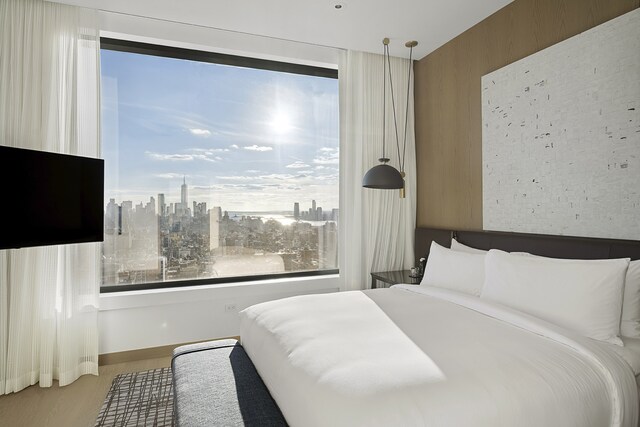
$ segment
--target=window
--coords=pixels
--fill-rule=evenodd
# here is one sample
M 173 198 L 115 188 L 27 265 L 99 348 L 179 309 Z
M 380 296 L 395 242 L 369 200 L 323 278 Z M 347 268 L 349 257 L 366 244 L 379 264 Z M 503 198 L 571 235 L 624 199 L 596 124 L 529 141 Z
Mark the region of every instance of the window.
M 102 144 L 105 163 L 105 208 L 102 292 L 247 280 L 256 278 L 337 273 L 339 123 L 337 70 L 327 69 L 102 38 L 101 63 L 102 85 Z

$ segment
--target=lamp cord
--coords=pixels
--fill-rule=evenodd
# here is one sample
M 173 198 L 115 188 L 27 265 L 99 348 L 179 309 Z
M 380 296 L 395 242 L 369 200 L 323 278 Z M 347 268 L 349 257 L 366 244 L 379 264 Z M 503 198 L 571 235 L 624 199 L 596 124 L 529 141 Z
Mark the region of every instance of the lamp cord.
M 385 158 L 386 134 L 386 71 L 388 66 L 389 72 L 389 82 L 395 131 L 396 143 L 400 172 L 404 173 L 406 150 L 409 109 L 409 101 L 411 82 L 412 59 L 413 45 L 410 46 L 410 53 L 408 70 L 407 87 L 405 113 L 405 119 L 403 141 L 402 155 L 401 156 L 399 141 L 395 103 L 395 97 L 392 78 L 390 56 L 388 44 L 383 42 L 384 46 L 383 57 L 383 151 L 383 159 Z
M 392 106 L 394 122 L 395 129 L 396 143 L 398 154 L 398 160 L 400 166 L 401 164 L 400 151 L 399 142 L 396 112 L 395 103 L 395 99 L 393 86 L 391 70 L 390 55 L 388 49 L 388 45 L 386 54 L 389 71 L 390 93 L 391 94 Z M 402 172 L 402 167 L 401 170 Z
M 382 138 L 383 136 L 382 159 L 386 158 L 385 157 L 385 149 L 386 127 L 386 68 L 385 57 L 387 53 L 388 46 L 384 43 L 383 60 L 383 133 Z
M 412 57 L 413 45 L 410 48 L 410 54 L 408 68 L 408 78 L 406 99 L 405 120 L 404 133 L 403 150 L 400 167 L 401 166 L 400 172 L 404 172 L 405 159 L 407 138 L 407 133 L 409 110 L 408 112 L 409 102 L 410 89 L 411 77 L 412 61 Z

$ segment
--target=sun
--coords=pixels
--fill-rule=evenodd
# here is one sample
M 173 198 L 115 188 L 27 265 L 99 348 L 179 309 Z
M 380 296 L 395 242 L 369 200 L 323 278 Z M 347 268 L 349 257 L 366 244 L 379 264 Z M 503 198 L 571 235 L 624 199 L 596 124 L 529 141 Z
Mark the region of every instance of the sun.
M 284 134 L 289 132 L 293 129 L 291 117 L 287 112 L 279 111 L 273 116 L 269 122 L 269 126 L 274 133 L 279 134 Z

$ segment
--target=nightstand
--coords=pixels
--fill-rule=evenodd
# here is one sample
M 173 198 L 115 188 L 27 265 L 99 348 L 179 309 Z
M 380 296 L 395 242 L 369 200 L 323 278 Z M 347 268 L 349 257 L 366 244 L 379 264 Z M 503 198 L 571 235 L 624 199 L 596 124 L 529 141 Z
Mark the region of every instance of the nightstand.
M 410 276 L 410 270 L 401 270 L 399 271 L 377 272 L 371 274 L 372 281 L 371 288 L 377 288 L 388 287 L 392 285 L 404 283 L 405 284 L 413 284 L 417 285 L 421 282 L 421 277 L 414 278 Z M 378 282 L 382 282 L 382 286 L 378 286 Z

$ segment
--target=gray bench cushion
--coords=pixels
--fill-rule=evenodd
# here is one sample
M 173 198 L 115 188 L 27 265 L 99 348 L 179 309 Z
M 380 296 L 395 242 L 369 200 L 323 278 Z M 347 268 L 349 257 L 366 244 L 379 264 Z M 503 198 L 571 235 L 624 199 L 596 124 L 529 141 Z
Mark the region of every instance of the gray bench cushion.
M 248 356 L 237 340 L 221 340 L 178 347 L 173 351 L 172 368 L 175 402 L 176 425 L 182 427 L 223 426 L 287 426 L 286 422 Z

